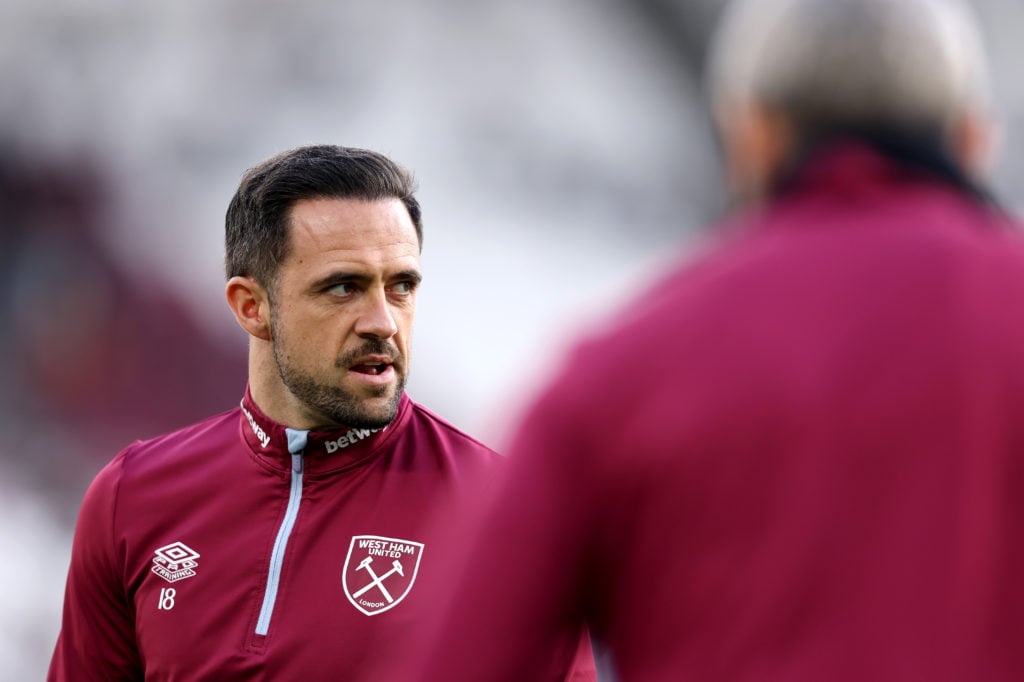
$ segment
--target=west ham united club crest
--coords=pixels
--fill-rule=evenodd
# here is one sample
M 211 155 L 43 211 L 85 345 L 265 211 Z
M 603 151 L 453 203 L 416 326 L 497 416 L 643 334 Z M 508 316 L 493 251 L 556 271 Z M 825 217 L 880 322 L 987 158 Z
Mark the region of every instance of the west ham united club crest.
M 370 535 L 352 536 L 343 571 L 343 584 L 346 595 L 355 608 L 368 616 L 376 615 L 397 606 L 409 593 L 416 578 L 424 545 L 413 541 Z
M 153 561 L 152 571 L 171 583 L 197 575 L 194 569 L 198 566 L 197 560 L 200 554 L 182 542 L 176 542 L 157 549 Z

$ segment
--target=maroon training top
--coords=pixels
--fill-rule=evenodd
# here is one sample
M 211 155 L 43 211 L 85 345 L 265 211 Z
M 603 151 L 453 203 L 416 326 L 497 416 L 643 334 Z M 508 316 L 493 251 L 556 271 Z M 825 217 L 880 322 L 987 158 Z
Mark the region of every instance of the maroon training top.
M 430 612 L 417 609 L 422 585 L 441 560 L 437 529 L 446 525 L 497 477 L 504 459 L 403 395 L 395 421 L 382 431 L 352 430 L 323 433 L 291 431 L 263 415 L 247 394 L 239 408 L 163 437 L 131 445 L 101 471 L 86 494 L 77 525 L 60 634 L 48 676 L 51 681 L 110 680 L 380 680 L 373 672 L 422 627 Z M 594 671 L 590 653 L 584 650 L 576 665 Z M 562 658 L 564 672 L 572 661 Z
M 896 164 L 862 147 L 847 147 L 818 159 L 790 191 L 709 254 L 663 279 L 600 335 L 581 345 L 530 413 L 510 454 L 509 480 L 471 556 L 453 613 L 427 648 L 434 653 L 423 679 L 448 682 L 531 680 L 544 638 L 586 620 L 609 645 L 622 681 L 1018 681 L 1024 673 L 1024 251 L 1020 235 L 976 200 L 946 183 Z

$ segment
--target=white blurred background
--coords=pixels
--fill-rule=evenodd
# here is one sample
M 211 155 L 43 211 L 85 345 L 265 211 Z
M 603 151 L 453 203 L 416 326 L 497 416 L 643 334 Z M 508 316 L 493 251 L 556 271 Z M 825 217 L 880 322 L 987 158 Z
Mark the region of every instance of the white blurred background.
M 225 207 L 245 169 L 286 148 L 319 141 L 374 148 L 409 166 L 418 176 L 425 220 L 424 279 L 416 326 L 410 395 L 484 441 L 500 446 L 515 414 L 578 332 L 630 294 L 678 248 L 686 249 L 723 207 L 716 150 L 701 98 L 702 59 L 719 0 L 470 0 L 345 2 L 246 0 L 182 0 L 159 4 L 103 0 L 0 0 L 0 372 L 0 457 L 0 548 L 0 680 L 42 679 L 56 635 L 75 513 L 86 485 L 99 468 L 129 441 L 169 430 L 236 405 L 244 388 L 245 339 L 223 303 L 222 234 Z M 1024 111 L 1024 81 L 1017 76 L 1017 44 L 1024 33 L 1024 5 L 1010 0 L 977 2 L 988 37 L 1005 148 L 997 168 L 996 191 L 1012 210 L 1024 199 L 1024 145 L 1016 134 Z

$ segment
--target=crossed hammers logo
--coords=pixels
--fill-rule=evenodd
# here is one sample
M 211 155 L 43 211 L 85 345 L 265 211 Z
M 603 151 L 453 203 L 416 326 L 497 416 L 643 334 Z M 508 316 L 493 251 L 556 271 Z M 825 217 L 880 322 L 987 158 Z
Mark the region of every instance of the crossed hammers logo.
M 394 599 L 382 582 L 395 573 L 404 577 L 404 571 L 401 563 L 398 559 L 393 561 L 393 566 L 390 570 L 378 577 L 371 566 L 373 558 L 368 556 L 362 560 L 356 568 L 356 570 L 364 569 L 371 576 L 372 581 L 354 593 L 352 598 L 358 598 L 374 587 L 379 589 L 389 604 L 394 602 Z

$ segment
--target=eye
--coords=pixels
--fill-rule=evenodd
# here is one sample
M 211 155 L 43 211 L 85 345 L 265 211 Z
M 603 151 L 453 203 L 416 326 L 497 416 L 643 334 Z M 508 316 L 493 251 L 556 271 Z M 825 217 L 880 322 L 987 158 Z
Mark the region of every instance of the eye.
M 350 295 L 356 291 L 356 285 L 350 282 L 340 282 L 329 287 L 327 291 L 332 294 L 339 296 L 346 296 Z
M 401 282 L 398 282 L 393 285 L 392 290 L 396 293 L 403 296 L 410 294 L 415 290 L 416 284 L 411 281 L 405 281 Z

